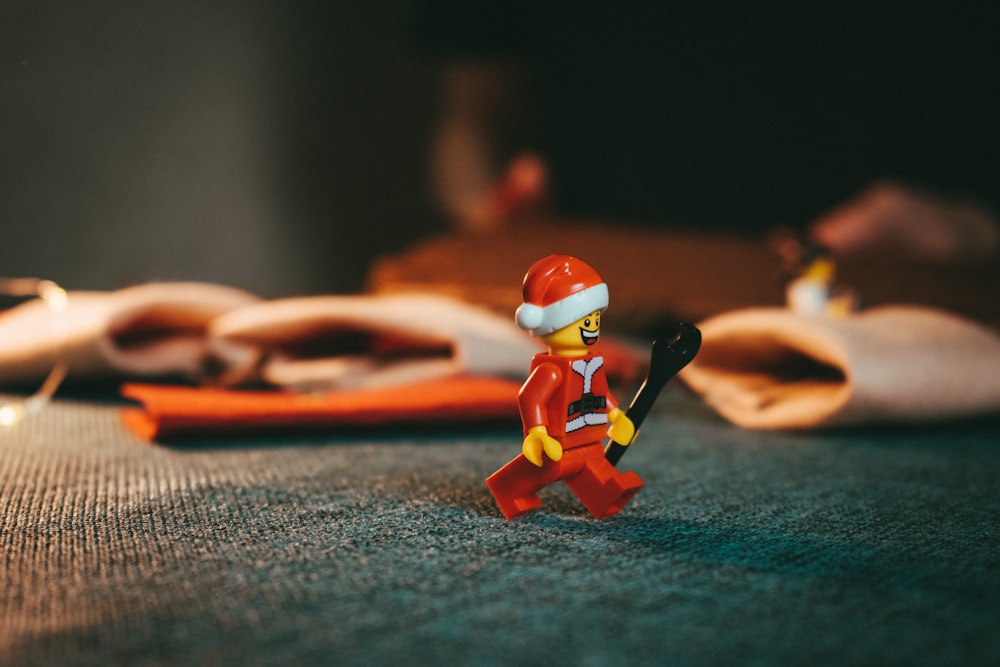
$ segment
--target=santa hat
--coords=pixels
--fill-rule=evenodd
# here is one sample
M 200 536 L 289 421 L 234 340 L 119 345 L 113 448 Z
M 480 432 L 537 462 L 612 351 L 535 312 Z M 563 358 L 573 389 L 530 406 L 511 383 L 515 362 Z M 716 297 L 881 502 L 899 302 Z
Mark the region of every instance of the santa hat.
M 607 286 L 599 275 L 591 266 L 579 259 L 568 255 L 550 255 L 535 262 L 525 275 L 522 291 L 523 302 L 514 315 L 519 328 L 530 330 L 533 336 L 542 336 L 562 328 L 595 311 L 602 311 L 607 308 L 609 298 Z

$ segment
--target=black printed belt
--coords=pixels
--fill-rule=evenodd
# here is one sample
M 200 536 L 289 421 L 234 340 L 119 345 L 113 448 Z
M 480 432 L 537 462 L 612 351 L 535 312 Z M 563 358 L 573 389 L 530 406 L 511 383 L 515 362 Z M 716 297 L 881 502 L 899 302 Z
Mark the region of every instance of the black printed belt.
M 580 399 L 569 404 L 568 409 L 568 417 L 578 413 L 585 414 L 589 414 L 605 408 L 607 404 L 606 397 L 602 396 L 596 396 L 591 393 L 584 393 Z

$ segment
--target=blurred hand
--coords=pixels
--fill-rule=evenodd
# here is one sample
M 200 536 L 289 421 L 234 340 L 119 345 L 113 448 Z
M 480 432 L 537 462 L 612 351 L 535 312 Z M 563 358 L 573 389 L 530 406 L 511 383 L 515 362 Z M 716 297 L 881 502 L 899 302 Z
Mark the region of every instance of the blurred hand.
M 968 201 L 940 199 L 891 183 L 881 183 L 873 186 L 857 197 L 820 218 L 811 226 L 810 235 L 813 241 L 828 248 L 839 258 L 886 256 L 913 260 L 938 262 L 991 259 L 997 256 L 1000 245 L 1000 228 L 994 216 L 986 209 Z

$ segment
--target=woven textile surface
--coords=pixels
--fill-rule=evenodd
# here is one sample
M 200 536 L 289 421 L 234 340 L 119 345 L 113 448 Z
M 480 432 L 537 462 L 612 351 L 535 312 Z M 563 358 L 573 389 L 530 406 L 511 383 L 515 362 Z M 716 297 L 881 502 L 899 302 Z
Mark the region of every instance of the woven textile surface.
M 548 488 L 540 512 L 513 522 L 503 521 L 482 480 L 520 450 L 518 424 L 504 431 L 327 434 L 202 442 L 170 447 L 146 444 L 122 428 L 116 405 L 63 400 L 0 436 L 0 664 L 218 664 L 747 665 L 795 664 L 1000 665 L 1000 429 L 995 422 L 928 428 L 796 434 L 750 432 L 731 427 L 678 388 L 670 388 L 619 467 L 638 471 L 647 486 L 618 517 L 594 522 L 563 485 Z

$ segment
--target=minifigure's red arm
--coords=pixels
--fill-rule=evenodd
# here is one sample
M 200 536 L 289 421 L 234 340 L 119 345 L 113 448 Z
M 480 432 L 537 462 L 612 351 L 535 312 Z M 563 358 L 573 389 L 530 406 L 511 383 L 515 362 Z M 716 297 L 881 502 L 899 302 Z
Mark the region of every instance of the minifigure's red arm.
M 554 393 L 561 384 L 563 379 L 561 370 L 554 364 L 548 363 L 543 363 L 536 367 L 519 391 L 518 399 L 520 412 L 525 434 L 530 428 L 541 425 L 548 426 L 547 406 Z

